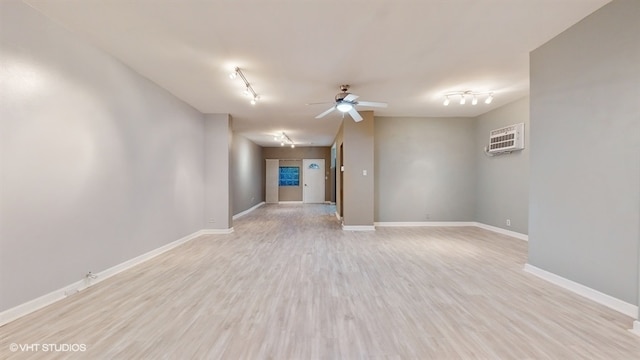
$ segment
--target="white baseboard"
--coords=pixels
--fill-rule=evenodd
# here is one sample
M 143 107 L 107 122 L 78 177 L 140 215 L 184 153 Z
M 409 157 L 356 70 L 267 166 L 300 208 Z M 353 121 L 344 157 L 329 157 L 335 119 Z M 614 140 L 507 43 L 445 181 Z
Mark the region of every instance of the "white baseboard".
M 573 281 L 526 263 L 523 270 L 552 283 L 598 303 L 608 307 L 621 313 L 637 319 L 638 313 L 638 306 L 628 303 Z
M 248 209 L 237 214 L 233 215 L 232 219 L 235 220 L 243 216 L 248 214 L 261 206 L 265 204 L 265 202 L 263 201 L 252 207 Z
M 32 300 L 4 311 L 0 313 L 0 327 L 23 316 L 52 304 L 70 295 L 77 293 L 87 287 L 86 280 L 81 280 L 60 289 L 56 290 Z
M 424 222 L 375 222 L 374 225 L 382 227 L 455 227 L 474 226 L 477 224 L 473 222 L 443 221 L 426 221 Z
M 225 229 L 204 229 L 199 231 L 198 233 L 199 237 L 201 235 L 213 235 L 230 234 L 234 232 L 234 228 L 232 226 L 231 228 Z
M 342 224 L 342 230 L 349 231 L 375 231 L 375 226 L 371 225 L 346 225 Z
M 340 215 L 336 210 L 335 214 L 337 219 L 340 220 L 341 220 L 341 216 Z
M 636 320 L 635 320 L 633 324 L 633 328 L 629 330 L 631 332 L 635 334 L 636 335 L 640 336 L 640 321 Z
M 282 204 L 303 204 L 303 201 L 280 201 L 277 203 Z
M 95 274 L 96 278 L 92 279 L 86 278 L 22 304 L 4 311 L 0 313 L 0 326 L 10 322 L 28 314 L 58 301 L 66 297 L 77 293 L 108 278 L 157 256 L 178 246 L 202 235 L 206 234 L 205 230 L 200 230 L 175 241 L 155 249 Z
M 475 222 L 475 226 L 491 231 L 509 236 L 519 239 L 523 240 L 528 241 L 528 235 L 497 227 L 481 223 Z

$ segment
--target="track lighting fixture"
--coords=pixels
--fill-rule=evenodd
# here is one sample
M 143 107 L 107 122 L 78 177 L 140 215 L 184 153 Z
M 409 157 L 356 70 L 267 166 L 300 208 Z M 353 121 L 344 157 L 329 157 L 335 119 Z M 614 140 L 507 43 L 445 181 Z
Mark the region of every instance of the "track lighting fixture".
M 251 98 L 250 103 L 251 105 L 255 105 L 257 101 L 260 97 L 255 91 L 252 87 L 239 67 L 235 67 L 234 71 L 230 74 L 229 75 L 229 79 L 234 79 L 238 77 L 239 76 L 244 83 L 245 85 L 245 90 L 243 91 L 243 95 L 250 96 Z
M 274 136 L 274 140 L 279 141 L 280 141 L 280 146 L 284 147 L 286 143 L 287 144 L 290 145 L 291 148 L 295 148 L 295 144 L 291 139 L 285 132 L 282 132 L 278 135 Z
M 443 105 L 447 107 L 450 103 L 450 97 L 460 96 L 459 105 L 465 105 L 467 96 L 471 96 L 471 105 L 478 105 L 478 98 L 484 96 L 488 97 L 484 100 L 485 104 L 490 104 L 493 99 L 493 92 L 479 92 L 468 90 L 464 91 L 455 91 L 444 94 L 444 100 Z

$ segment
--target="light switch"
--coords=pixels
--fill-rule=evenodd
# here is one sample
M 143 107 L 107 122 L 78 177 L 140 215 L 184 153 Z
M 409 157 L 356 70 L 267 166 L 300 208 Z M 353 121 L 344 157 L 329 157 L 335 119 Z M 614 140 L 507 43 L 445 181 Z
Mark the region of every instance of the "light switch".
M 362 173 L 363 176 L 367 176 L 367 170 L 363 170 Z

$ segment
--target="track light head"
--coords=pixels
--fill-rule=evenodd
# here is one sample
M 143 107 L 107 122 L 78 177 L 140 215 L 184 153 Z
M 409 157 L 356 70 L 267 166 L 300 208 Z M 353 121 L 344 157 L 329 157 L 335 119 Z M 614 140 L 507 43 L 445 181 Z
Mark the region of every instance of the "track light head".
M 449 96 L 447 95 L 446 94 L 445 99 L 443 103 L 444 106 L 448 106 L 450 102 Z
M 459 95 L 461 96 L 460 102 L 460 105 L 464 105 L 466 102 L 465 94 L 463 93 Z
M 485 99 L 485 104 L 490 104 L 492 102 L 493 98 L 493 93 L 490 93 L 486 100 Z

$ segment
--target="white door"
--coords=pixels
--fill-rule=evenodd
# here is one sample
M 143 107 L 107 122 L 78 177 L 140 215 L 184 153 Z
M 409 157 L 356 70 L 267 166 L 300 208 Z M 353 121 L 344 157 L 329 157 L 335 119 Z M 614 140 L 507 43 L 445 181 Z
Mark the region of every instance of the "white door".
M 303 203 L 323 203 L 325 200 L 325 163 L 324 159 L 303 159 Z
M 278 203 L 279 199 L 279 159 L 266 159 L 266 167 L 265 190 L 265 203 Z

